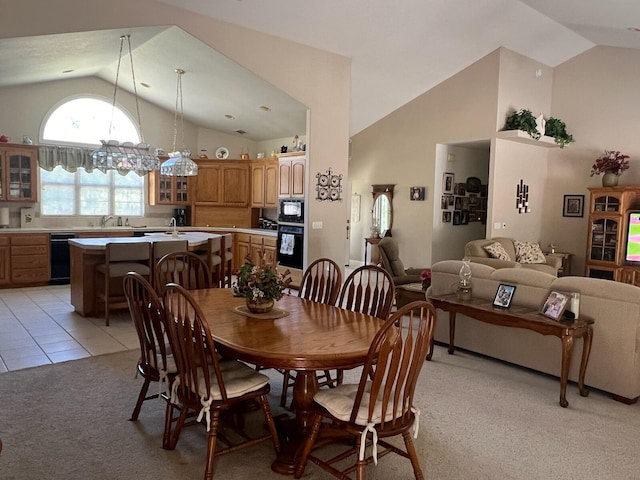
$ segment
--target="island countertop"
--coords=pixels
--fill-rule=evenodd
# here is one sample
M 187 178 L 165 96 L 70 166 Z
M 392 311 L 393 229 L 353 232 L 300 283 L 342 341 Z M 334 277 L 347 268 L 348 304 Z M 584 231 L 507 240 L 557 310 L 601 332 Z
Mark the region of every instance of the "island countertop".
M 221 238 L 220 234 L 200 232 L 178 232 L 175 236 L 169 233 L 161 232 L 159 233 L 150 233 L 140 237 L 110 237 L 88 238 L 76 238 L 68 240 L 69 244 L 85 250 L 105 250 L 107 244 L 112 243 L 134 243 L 168 241 L 180 241 L 187 240 L 190 249 L 207 244 L 209 238 Z

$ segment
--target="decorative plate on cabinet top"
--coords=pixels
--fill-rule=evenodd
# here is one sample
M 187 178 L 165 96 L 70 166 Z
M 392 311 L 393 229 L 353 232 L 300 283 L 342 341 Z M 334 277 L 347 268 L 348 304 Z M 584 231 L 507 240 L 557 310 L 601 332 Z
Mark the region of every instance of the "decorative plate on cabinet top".
M 216 159 L 227 159 L 229 156 L 229 150 L 225 147 L 219 147 L 216 151 L 215 153 Z

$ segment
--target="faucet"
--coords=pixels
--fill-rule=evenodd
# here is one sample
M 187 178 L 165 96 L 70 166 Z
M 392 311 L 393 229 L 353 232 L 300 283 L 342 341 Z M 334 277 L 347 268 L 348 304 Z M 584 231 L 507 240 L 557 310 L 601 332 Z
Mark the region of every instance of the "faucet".
M 174 217 L 172 217 L 169 223 L 169 227 L 173 227 L 172 234 L 173 237 L 178 237 L 177 224 L 176 218 Z
M 104 228 L 109 220 L 114 218 L 113 215 L 103 215 L 101 218 L 101 227 Z

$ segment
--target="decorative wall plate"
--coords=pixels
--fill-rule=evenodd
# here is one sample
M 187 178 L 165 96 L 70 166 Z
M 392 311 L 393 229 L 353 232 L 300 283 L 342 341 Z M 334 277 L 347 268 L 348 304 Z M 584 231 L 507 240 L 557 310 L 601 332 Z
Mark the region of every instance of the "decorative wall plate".
M 229 150 L 225 147 L 219 147 L 216 151 L 215 153 L 216 159 L 227 159 L 229 156 Z

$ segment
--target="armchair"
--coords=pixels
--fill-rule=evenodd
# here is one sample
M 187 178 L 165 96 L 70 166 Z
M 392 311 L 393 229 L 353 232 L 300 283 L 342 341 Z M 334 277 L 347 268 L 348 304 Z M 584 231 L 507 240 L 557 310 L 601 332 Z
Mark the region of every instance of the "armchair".
M 399 248 L 396 240 L 392 237 L 383 237 L 378 244 L 378 248 L 383 268 L 390 274 L 395 285 L 403 285 L 411 283 L 420 283 L 421 279 L 420 275 L 422 271 L 429 267 L 419 268 L 411 268 L 405 269 L 404 265 L 399 256 Z

